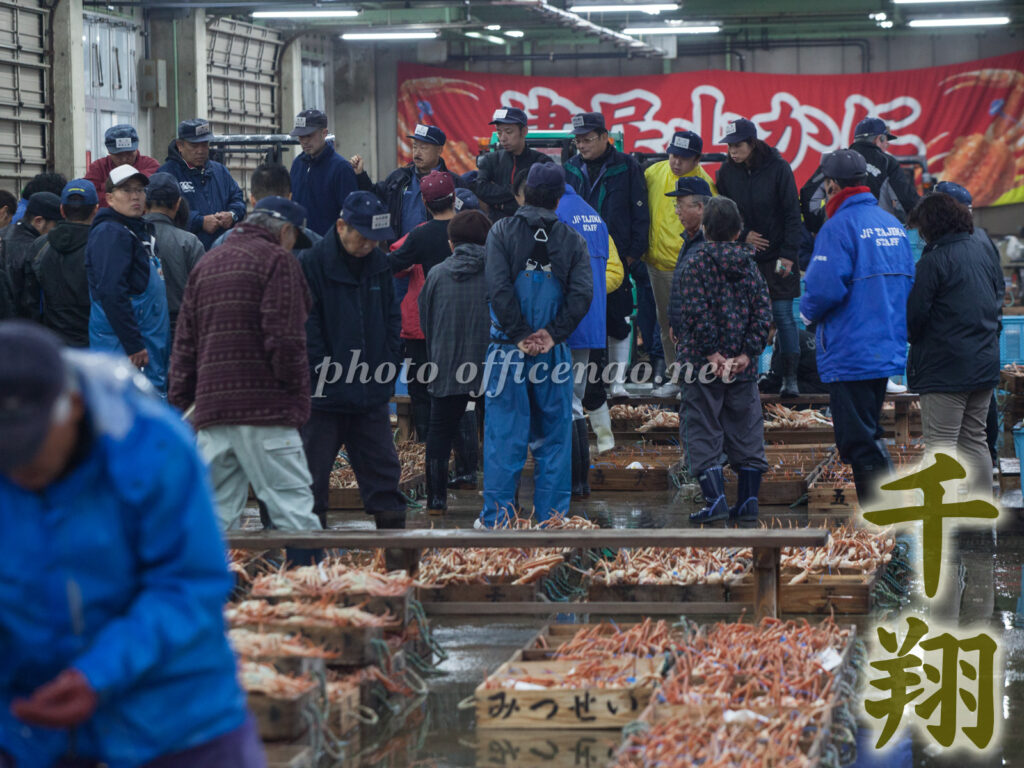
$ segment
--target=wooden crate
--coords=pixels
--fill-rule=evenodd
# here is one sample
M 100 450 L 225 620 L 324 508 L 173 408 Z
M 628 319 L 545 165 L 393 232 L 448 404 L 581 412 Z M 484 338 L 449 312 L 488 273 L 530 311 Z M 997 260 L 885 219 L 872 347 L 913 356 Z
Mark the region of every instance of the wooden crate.
M 517 602 L 532 602 L 541 598 L 540 582 L 519 585 L 499 580 L 485 584 L 453 584 L 437 588 L 418 588 L 417 599 L 422 603 L 457 602 L 489 602 L 494 603 Z
M 766 444 L 782 444 L 788 446 L 807 444 L 815 445 L 830 444 L 836 442 L 833 427 L 824 426 L 804 429 L 781 429 L 765 430 L 764 437 Z
M 1008 370 L 1001 370 L 999 388 L 1002 389 L 1015 396 L 1024 396 L 1024 375 L 1012 375 Z
M 273 698 L 261 693 L 248 693 L 248 708 L 256 719 L 260 736 L 265 741 L 292 741 L 301 737 L 307 732 L 309 725 L 304 712 L 313 712 L 317 708 L 314 699 L 316 693 L 315 685 L 306 692 L 292 699 Z
M 1001 492 L 1021 489 L 1021 475 L 1020 460 L 1016 458 L 999 458 L 999 486 Z
M 592 491 L 663 491 L 671 488 L 670 469 L 680 461 L 680 450 L 676 447 L 663 446 L 659 447 L 621 447 L 602 454 L 592 454 L 589 481 Z M 632 462 L 638 462 L 644 465 L 644 469 L 626 469 Z
M 264 631 L 277 632 L 298 632 L 316 643 L 340 654 L 335 658 L 325 660 L 326 666 L 331 667 L 363 666 L 375 662 L 376 654 L 372 641 L 382 639 L 384 630 L 380 627 L 335 627 L 327 628 L 272 622 L 254 624 L 245 624 L 238 627 L 258 632 Z
M 852 479 L 838 484 L 834 482 L 822 479 L 822 474 L 842 463 L 837 453 L 822 463 L 808 480 L 808 512 L 840 514 L 847 516 L 856 514 L 859 509 L 856 489 Z M 894 463 L 911 462 L 920 458 L 923 454 L 923 447 L 915 445 L 902 447 L 893 458 Z M 905 492 L 901 493 L 883 492 L 888 500 L 895 506 L 913 505 L 918 492 Z
M 410 585 L 401 595 L 374 596 L 367 593 L 333 593 L 330 603 L 342 607 L 358 607 L 365 612 L 384 617 L 388 612 L 395 617 L 395 625 L 400 628 L 405 626 L 408 622 L 411 614 L 411 602 L 414 588 Z M 261 600 L 271 603 L 300 601 L 305 602 L 315 601 L 319 598 L 310 598 L 299 595 L 265 596 L 250 595 L 248 599 Z
M 487 688 L 484 682 L 475 691 L 477 730 L 546 729 L 619 729 L 635 719 L 645 709 L 655 685 L 647 682 L 626 687 L 588 688 L 575 689 L 550 687 L 539 690 L 514 690 L 506 688 Z M 504 664 L 489 677 L 488 681 L 521 676 L 556 681 L 580 662 L 574 661 L 547 661 L 527 662 L 514 659 Z M 635 668 L 635 677 L 658 675 L 661 660 L 624 658 L 608 662 L 623 670 Z
M 788 584 L 795 573 L 782 573 L 780 591 L 781 612 L 792 614 L 822 614 L 867 615 L 873 607 L 872 593 L 881 571 L 874 574 L 835 574 L 810 575 L 804 583 Z M 754 585 L 752 577 L 747 577 L 744 581 L 729 588 L 729 600 L 736 602 L 752 602 L 754 598 Z
M 358 488 L 349 488 L 341 489 L 329 488 L 328 509 L 333 510 L 363 510 L 363 502 Z M 407 494 L 417 490 L 425 484 L 425 474 L 419 474 L 399 484 L 399 490 Z
M 673 602 L 681 603 L 698 602 L 726 602 L 728 598 L 728 591 L 724 585 L 695 584 L 691 585 L 660 585 L 642 584 L 638 585 L 624 584 L 617 585 L 591 584 L 588 591 L 588 601 L 595 602 Z M 681 606 L 681 612 L 686 612 Z
M 572 730 L 522 730 L 510 729 L 506 731 L 494 730 L 481 731 L 477 737 L 475 766 L 479 768 L 599 768 L 611 764 L 622 741 L 618 731 Z
M 331 726 L 337 725 L 337 735 L 344 739 L 349 737 L 359 729 L 360 721 L 357 715 L 361 700 L 361 687 L 353 687 L 344 693 L 342 700 L 332 702 L 330 711 L 332 720 Z
M 551 659 L 558 648 L 564 643 L 570 640 L 579 632 L 583 630 L 590 630 L 599 625 L 595 623 L 575 623 L 555 622 L 547 624 L 538 631 L 513 658 L 522 661 L 541 661 Z M 618 621 L 613 624 L 609 622 L 601 623 L 607 627 L 616 627 L 620 630 L 627 631 L 638 625 L 639 621 L 632 621 L 626 622 Z M 675 620 L 669 619 L 669 623 Z
M 808 480 L 823 462 L 831 456 L 835 446 L 818 444 L 805 444 L 803 445 L 770 445 L 765 447 L 766 461 L 773 466 L 783 457 L 799 461 L 802 469 L 802 477 L 777 477 L 772 470 L 763 475 L 759 493 L 759 503 L 764 506 L 790 505 L 797 501 L 807 492 Z M 730 468 L 726 468 L 725 476 L 727 498 L 736 498 L 738 481 L 736 475 Z

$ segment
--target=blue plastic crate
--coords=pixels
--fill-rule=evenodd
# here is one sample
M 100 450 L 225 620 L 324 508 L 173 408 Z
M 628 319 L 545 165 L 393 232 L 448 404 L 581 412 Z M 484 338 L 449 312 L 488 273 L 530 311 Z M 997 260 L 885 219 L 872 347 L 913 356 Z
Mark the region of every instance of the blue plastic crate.
M 1024 363 L 1024 316 L 1004 316 L 1002 320 L 1003 328 L 1000 338 L 1000 361 L 1001 365 L 1013 363 Z

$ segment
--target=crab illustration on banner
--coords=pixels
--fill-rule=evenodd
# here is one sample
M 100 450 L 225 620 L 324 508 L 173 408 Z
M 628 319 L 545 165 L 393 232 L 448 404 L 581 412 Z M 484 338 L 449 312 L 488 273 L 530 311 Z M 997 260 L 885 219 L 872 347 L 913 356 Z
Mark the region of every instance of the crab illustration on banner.
M 476 169 L 476 156 L 492 135 L 489 123 L 495 107 L 515 107 L 526 111 L 530 131 L 571 132 L 573 114 L 601 112 L 611 132 L 621 134 L 625 151 L 663 153 L 676 130 L 692 130 L 704 138 L 704 152 L 723 152 L 726 147 L 717 143 L 729 122 L 746 115 L 758 126 L 759 136 L 777 148 L 793 169 L 799 185 L 812 175 L 824 153 L 851 145 L 856 124 L 868 116 L 880 117 L 896 137 L 888 147 L 894 155 L 922 160 L 931 175 L 960 183 L 972 192 L 976 206 L 1024 202 L 1024 50 L 1003 56 L 955 65 L 912 70 L 848 75 L 786 75 L 720 71 L 702 71 L 638 77 L 533 77 L 460 71 L 403 63 L 398 67 L 398 159 L 401 164 L 412 159 L 407 130 L 419 123 L 437 125 L 449 136 L 444 155 L 449 169 L 460 174 Z

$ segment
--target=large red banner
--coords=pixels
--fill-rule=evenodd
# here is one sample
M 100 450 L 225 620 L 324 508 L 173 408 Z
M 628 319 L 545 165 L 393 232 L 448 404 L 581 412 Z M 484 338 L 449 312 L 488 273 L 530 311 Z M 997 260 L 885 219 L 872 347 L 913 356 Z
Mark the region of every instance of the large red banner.
M 944 67 L 853 75 L 781 75 L 711 70 L 645 77 L 557 78 L 474 73 L 402 63 L 398 70 L 398 146 L 400 163 L 410 162 L 409 134 L 417 121 L 441 126 L 449 138 L 444 155 L 450 168 L 460 173 L 475 169 L 479 137 L 490 136 L 489 120 L 498 105 L 515 106 L 527 111 L 531 130 L 568 131 L 573 114 L 586 111 L 602 112 L 611 131 L 622 131 L 626 151 L 663 152 L 674 130 L 692 129 L 703 137 L 705 152 L 726 150 L 719 142 L 727 122 L 743 115 L 758 124 L 760 137 L 776 147 L 792 166 L 799 186 L 813 173 L 823 153 L 851 144 L 855 125 L 866 116 L 880 116 L 898 137 L 889 147 L 892 154 L 926 156 L 929 173 L 966 185 L 978 206 L 1024 201 L 1024 51 L 1009 55 Z

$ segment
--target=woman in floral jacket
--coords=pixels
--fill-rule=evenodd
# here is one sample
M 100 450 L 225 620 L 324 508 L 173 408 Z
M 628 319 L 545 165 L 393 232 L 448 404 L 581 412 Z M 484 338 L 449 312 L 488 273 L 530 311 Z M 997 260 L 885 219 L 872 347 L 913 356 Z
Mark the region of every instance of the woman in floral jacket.
M 742 220 L 735 202 L 718 196 L 706 203 L 702 221 L 706 242 L 693 252 L 683 267 L 678 281 L 683 310 L 678 326 L 674 328 L 678 359 L 692 369 L 683 392 L 680 425 L 681 439 L 690 473 L 698 478 L 707 506 L 689 516 L 691 521 L 705 523 L 728 518 L 739 521 L 756 521 L 758 514 L 758 493 L 762 473 L 769 468 L 765 460 L 762 412 L 756 380 L 757 361 L 765 345 L 772 316 L 767 284 L 753 259 L 753 247 L 735 241 L 742 229 Z M 739 479 L 737 505 L 731 509 L 726 502 L 721 457 L 724 450 Z

